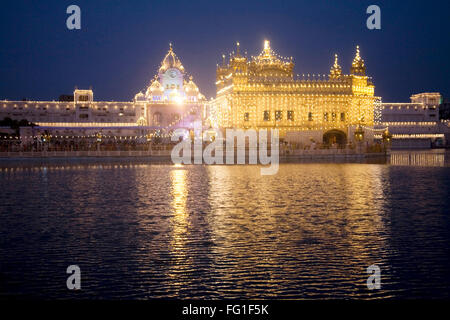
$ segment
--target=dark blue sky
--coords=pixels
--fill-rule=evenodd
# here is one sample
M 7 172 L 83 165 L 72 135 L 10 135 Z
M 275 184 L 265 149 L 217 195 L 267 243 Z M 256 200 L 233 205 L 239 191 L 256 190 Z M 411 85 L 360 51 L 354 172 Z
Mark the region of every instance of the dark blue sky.
M 82 89 L 93 85 L 95 100 L 131 100 L 136 93 L 148 85 L 168 48 L 168 43 L 172 42 L 188 73 L 193 75 L 202 92 L 209 98 L 215 95 L 215 68 L 223 53 L 234 51 L 236 41 L 240 41 L 242 50 L 253 56 L 261 51 L 264 39 L 269 39 L 274 50 L 281 55 L 294 57 L 296 73 L 313 73 L 328 74 L 335 51 L 340 57 L 340 63 L 347 74 L 354 55 L 355 45 L 359 44 L 366 63 L 368 75 L 372 76 L 376 87 L 375 92 L 387 102 L 409 101 L 410 94 L 426 91 L 439 91 L 449 98 L 450 76 L 450 6 L 449 1 L 367 1 L 347 0 L 325 1 L 231 1 L 174 1 L 79 1 L 29 1 L 2 1 L 0 16 L 0 99 L 23 99 L 52 100 L 64 93 L 71 94 L 75 85 Z M 373 31 L 366 29 L 366 7 L 374 3 L 381 7 L 382 29 Z M 81 30 L 71 31 L 66 28 L 66 8 L 73 3 L 79 5 L 82 13 Z

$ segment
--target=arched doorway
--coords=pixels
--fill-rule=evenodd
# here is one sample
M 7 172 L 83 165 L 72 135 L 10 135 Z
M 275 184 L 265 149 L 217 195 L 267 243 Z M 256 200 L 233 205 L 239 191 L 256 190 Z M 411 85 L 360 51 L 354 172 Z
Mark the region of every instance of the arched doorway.
M 323 143 L 326 145 L 330 145 L 330 146 L 335 143 L 339 145 L 344 146 L 347 142 L 347 137 L 346 135 L 343 131 L 335 129 L 334 129 L 327 131 L 323 136 Z

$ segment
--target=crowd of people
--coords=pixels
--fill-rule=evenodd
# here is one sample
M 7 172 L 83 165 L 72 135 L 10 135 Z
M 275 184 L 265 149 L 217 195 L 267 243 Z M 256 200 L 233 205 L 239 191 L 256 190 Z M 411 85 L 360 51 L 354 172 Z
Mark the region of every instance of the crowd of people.
M 66 140 L 56 140 L 45 142 L 40 141 L 36 139 L 31 142 L 23 142 L 19 139 L 2 139 L 0 142 L 0 152 L 38 152 L 45 151 L 49 152 L 56 151 L 144 151 L 152 149 L 153 150 L 162 150 L 171 148 L 172 144 L 163 144 L 152 141 L 136 141 L 131 139 L 127 140 L 115 140 L 97 141 L 94 139 Z
M 131 139 L 108 139 L 98 140 L 94 138 L 89 138 L 69 140 L 63 139 L 53 139 L 49 141 L 43 141 L 40 139 L 34 139 L 33 141 L 23 142 L 21 139 L 13 137 L 0 137 L 0 152 L 38 152 L 45 151 L 49 152 L 56 151 L 137 151 L 160 150 L 168 150 L 172 149 L 176 142 L 166 141 L 162 141 L 158 139 L 147 140 Z M 295 150 L 343 149 L 356 149 L 358 146 L 353 143 L 350 142 L 344 145 L 340 145 L 335 143 L 331 144 L 317 143 L 313 141 L 309 144 L 290 143 L 285 141 L 280 141 L 280 150 L 284 153 L 290 154 Z M 379 142 L 371 144 L 364 142 L 359 147 L 366 152 L 383 152 L 385 146 Z

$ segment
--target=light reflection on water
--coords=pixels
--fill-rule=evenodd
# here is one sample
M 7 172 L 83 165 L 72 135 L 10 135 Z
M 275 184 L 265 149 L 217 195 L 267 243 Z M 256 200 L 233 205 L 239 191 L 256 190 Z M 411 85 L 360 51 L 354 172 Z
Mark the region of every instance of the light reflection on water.
M 420 297 L 449 297 L 449 212 L 450 168 L 393 166 L 376 164 L 282 164 L 276 176 L 261 176 L 258 166 L 174 166 L 126 162 L 121 164 L 69 165 L 8 168 L 0 171 L 0 211 L 2 218 L 0 229 L 0 294 L 52 298 L 154 298 L 160 297 L 201 298 L 351 298 Z M 74 294 L 65 288 L 65 270 L 69 264 L 78 264 L 82 271 L 82 290 Z M 366 287 L 366 267 L 377 263 L 382 269 L 382 289 L 370 292 Z

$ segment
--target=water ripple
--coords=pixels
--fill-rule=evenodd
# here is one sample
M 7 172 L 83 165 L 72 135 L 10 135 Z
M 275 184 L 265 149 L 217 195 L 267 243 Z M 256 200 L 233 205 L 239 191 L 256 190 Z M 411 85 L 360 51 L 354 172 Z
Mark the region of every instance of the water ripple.
M 282 164 L 276 176 L 261 176 L 258 166 L 178 166 L 125 162 L 100 165 L 48 164 L 0 171 L 0 236 L 0 296 L 13 295 L 18 297 L 114 299 L 181 298 L 257 298 L 300 299 L 349 298 L 372 299 L 386 298 L 449 297 L 450 220 L 449 215 L 450 167 L 409 167 L 372 164 Z M 71 264 L 78 264 L 82 271 L 82 290 L 75 294 L 66 289 L 66 267 Z M 367 266 L 378 264 L 382 271 L 382 288 L 373 292 L 366 288 Z

